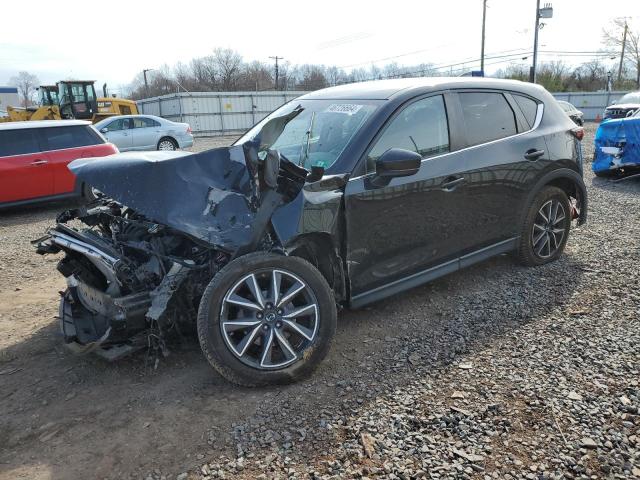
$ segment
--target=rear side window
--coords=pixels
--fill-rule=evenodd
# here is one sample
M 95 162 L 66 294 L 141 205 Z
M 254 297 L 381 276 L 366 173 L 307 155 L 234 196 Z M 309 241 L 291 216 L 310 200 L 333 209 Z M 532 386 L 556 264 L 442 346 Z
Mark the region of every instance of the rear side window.
M 160 126 L 160 123 L 152 119 L 148 118 L 134 118 L 134 128 L 143 128 L 156 127 Z
M 42 130 L 47 142 L 48 150 L 56 150 L 80 147 L 105 143 L 98 134 L 89 126 L 68 126 L 47 128 Z
M 29 154 L 39 152 L 40 150 L 35 133 L 33 129 L 17 129 L 13 130 L 8 130 L 0 131 L 0 157 L 8 156 Z
M 537 114 L 538 104 L 532 99 L 522 95 L 514 94 L 512 95 L 523 114 L 529 126 L 529 128 L 533 128 Z M 570 110 L 572 108 L 567 104 L 561 104 L 562 108 L 566 111 Z
M 510 136 L 517 133 L 515 114 L 506 99 L 501 93 L 487 92 L 467 92 L 458 93 L 466 126 L 468 144 L 471 146 Z
M 375 162 L 383 153 L 392 148 L 400 148 L 418 153 L 424 158 L 444 153 L 449 151 L 449 135 L 446 111 L 442 95 L 438 95 L 419 100 L 407 106 L 395 117 L 384 131 L 371 150 L 367 159 L 367 172 L 375 171 Z

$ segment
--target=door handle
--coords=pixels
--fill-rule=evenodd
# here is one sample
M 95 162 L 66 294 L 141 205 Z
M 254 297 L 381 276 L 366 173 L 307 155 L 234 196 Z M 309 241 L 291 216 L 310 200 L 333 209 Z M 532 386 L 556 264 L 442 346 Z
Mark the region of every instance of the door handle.
M 453 191 L 456 187 L 466 181 L 464 177 L 459 177 L 451 176 L 446 178 L 444 182 L 441 185 L 441 189 L 447 191 Z
M 36 160 L 32 162 L 32 165 L 39 165 L 46 164 L 49 162 L 46 160 Z
M 544 155 L 545 151 L 543 150 L 530 149 L 525 152 L 524 157 L 525 159 L 533 161 L 537 160 L 540 157 Z

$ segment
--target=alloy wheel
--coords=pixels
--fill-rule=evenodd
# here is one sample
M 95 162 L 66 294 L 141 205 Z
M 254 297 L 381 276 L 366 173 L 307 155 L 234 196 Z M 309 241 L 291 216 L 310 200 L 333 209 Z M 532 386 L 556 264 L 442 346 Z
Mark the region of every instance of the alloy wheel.
M 161 141 L 158 147 L 158 150 L 165 150 L 163 151 L 171 150 L 171 151 L 176 149 L 174 144 L 172 141 L 168 140 L 165 140 Z
M 561 202 L 555 199 L 552 199 L 547 201 L 542 205 L 537 214 L 532 229 L 532 244 L 534 253 L 539 257 L 545 259 L 554 255 L 561 246 L 565 235 L 566 223 L 568 219 L 565 209 Z
M 280 269 L 264 269 L 246 275 L 227 292 L 222 303 L 220 319 L 220 328 L 225 342 L 236 357 L 246 364 L 257 369 L 275 369 L 284 368 L 303 358 L 304 351 L 315 341 L 318 330 L 318 302 L 313 292 L 305 282 L 293 273 Z

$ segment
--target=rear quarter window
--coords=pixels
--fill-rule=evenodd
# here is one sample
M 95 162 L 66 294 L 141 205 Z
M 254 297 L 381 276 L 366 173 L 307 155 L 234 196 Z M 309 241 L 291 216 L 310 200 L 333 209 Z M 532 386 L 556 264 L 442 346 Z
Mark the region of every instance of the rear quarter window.
M 33 129 L 16 129 L 10 130 L 0 131 L 0 157 L 30 154 L 41 151 L 40 150 L 36 135 Z
M 56 150 L 80 147 L 101 144 L 105 141 L 95 132 L 91 126 L 80 125 L 78 126 L 67 126 L 42 129 L 42 133 L 45 137 L 48 150 Z
M 529 126 L 529 128 L 533 128 L 537 114 L 538 103 L 532 99 L 522 95 L 514 94 L 512 95 L 523 114 Z M 564 104 L 560 104 L 565 111 L 569 111 L 567 109 L 568 105 Z

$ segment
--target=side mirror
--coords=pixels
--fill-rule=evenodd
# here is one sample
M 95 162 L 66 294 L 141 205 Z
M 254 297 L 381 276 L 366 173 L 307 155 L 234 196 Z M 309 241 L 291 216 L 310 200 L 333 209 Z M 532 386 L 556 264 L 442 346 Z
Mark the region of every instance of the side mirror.
M 421 164 L 422 158 L 420 154 L 408 150 L 397 148 L 391 148 L 381 155 L 376 162 L 376 177 L 396 177 L 411 176 L 418 172 Z
M 101 131 L 99 132 L 103 133 L 107 133 L 108 131 L 109 130 L 105 127 L 99 130 Z

